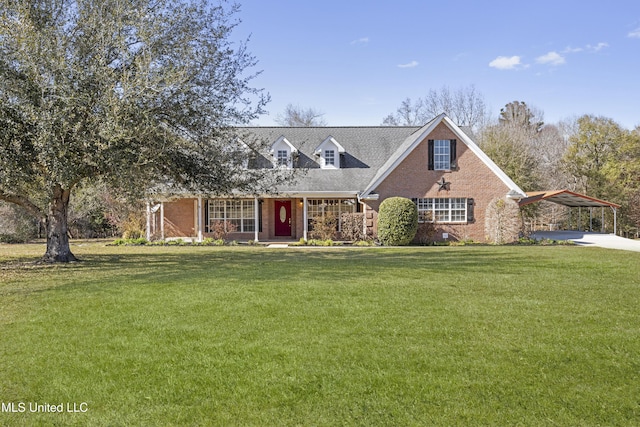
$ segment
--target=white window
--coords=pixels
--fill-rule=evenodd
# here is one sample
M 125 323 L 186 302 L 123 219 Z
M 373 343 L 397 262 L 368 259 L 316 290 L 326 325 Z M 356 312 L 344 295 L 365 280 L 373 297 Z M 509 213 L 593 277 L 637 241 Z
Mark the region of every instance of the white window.
M 448 170 L 451 168 L 450 153 L 450 140 L 434 140 L 434 170 Z
M 345 149 L 331 136 L 329 136 L 314 150 L 314 154 L 318 159 L 321 169 L 336 169 L 340 168 L 340 156 L 345 153 Z
M 286 168 L 293 168 L 293 160 L 297 155 L 298 151 L 284 136 L 280 136 L 270 147 L 270 153 L 273 158 L 273 162 L 275 167 Z
M 333 150 L 325 150 L 325 154 L 324 158 L 325 166 L 335 166 L 335 151 Z
M 247 232 L 251 232 L 255 231 L 254 204 L 254 200 L 210 200 L 208 203 L 208 225 L 209 229 L 213 229 L 215 222 L 221 222 L 225 224 L 225 231 Z
M 276 160 L 277 158 L 277 165 L 280 166 L 288 166 L 289 164 L 289 154 L 287 150 L 278 150 Z
M 418 210 L 419 222 L 433 221 L 442 223 L 447 222 L 467 222 L 467 198 L 421 198 L 416 200 Z
M 309 230 L 311 230 L 314 218 L 319 217 L 323 217 L 328 214 L 334 215 L 338 220 L 338 231 L 341 231 L 341 215 L 344 213 L 356 213 L 356 200 L 352 199 L 309 199 L 307 202 L 307 213 L 309 224 Z

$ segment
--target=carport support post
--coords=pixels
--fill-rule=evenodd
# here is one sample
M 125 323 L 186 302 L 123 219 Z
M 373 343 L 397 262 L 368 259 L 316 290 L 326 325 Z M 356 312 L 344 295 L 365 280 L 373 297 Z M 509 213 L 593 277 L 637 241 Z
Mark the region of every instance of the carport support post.
M 578 231 L 582 231 L 581 214 L 581 207 L 579 207 L 578 220 Z
M 589 207 L 589 231 L 592 232 L 593 232 L 593 218 L 592 207 Z
M 613 234 L 616 235 L 617 235 L 617 209 L 618 208 L 612 207 L 614 214 L 614 230 Z

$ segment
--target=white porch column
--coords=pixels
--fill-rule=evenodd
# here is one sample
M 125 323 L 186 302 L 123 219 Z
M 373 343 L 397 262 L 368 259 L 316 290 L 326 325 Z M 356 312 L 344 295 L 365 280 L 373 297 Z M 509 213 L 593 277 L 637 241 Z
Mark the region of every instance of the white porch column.
M 367 214 L 367 204 L 361 201 L 361 211 L 363 214 L 363 225 L 362 223 L 363 229 L 363 235 L 366 240 L 367 238 L 367 218 L 366 220 Z
M 161 236 L 161 240 L 164 240 L 165 238 L 164 216 L 164 202 L 161 202 L 160 205 L 160 220 Z
M 149 241 L 151 240 L 151 205 L 150 201 L 147 201 L 146 206 L 146 240 Z
M 257 242 L 259 241 L 259 211 L 260 207 L 258 197 L 254 197 L 254 241 Z
M 303 197 L 303 237 L 306 242 L 308 239 L 308 222 L 307 201 L 307 196 Z
M 197 226 L 197 241 L 202 243 L 203 239 L 203 210 L 202 197 L 199 196 L 197 200 L 197 223 L 196 228 Z

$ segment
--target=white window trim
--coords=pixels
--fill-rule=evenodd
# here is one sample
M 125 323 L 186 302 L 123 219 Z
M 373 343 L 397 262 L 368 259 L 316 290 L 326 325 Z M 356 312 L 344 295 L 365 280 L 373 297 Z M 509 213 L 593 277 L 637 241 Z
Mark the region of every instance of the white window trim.
M 450 198 L 434 198 L 419 198 L 415 201 L 418 208 L 418 215 L 420 219 L 421 213 L 431 212 L 431 221 L 418 220 L 422 223 L 429 222 L 440 223 L 463 224 L 469 223 L 467 220 L 468 216 L 468 198 L 462 198 L 458 197 Z M 448 220 L 436 220 L 436 211 L 443 211 L 443 209 L 436 209 L 436 202 L 441 200 L 448 200 L 447 216 Z M 462 211 L 462 209 L 453 209 L 454 199 L 460 202 L 464 208 L 463 220 L 450 220 L 453 216 L 453 212 Z M 420 209 L 420 201 L 430 201 L 430 209 Z
M 341 217 L 343 213 L 356 213 L 357 209 L 356 210 L 357 199 L 320 199 L 310 198 L 306 200 L 307 218 L 307 222 L 314 219 L 317 215 L 318 212 L 314 212 L 316 206 L 320 207 L 319 216 L 324 217 L 326 212 L 325 207 L 330 204 L 327 202 L 337 202 L 338 210 L 337 221 L 338 219 L 338 232 L 342 231 L 342 219 Z M 351 205 L 346 201 L 352 201 Z M 320 204 L 316 204 L 316 202 L 320 202 Z
M 314 151 L 314 154 L 320 158 L 320 167 L 323 169 L 340 169 L 340 155 L 345 153 L 346 151 L 343 146 L 336 141 L 332 136 L 328 136 L 320 145 L 318 145 Z M 326 161 L 326 151 L 334 151 L 334 164 L 328 164 Z
M 233 220 L 240 220 L 240 227 L 233 232 L 246 233 L 254 233 L 258 226 L 256 221 L 255 208 L 256 199 L 223 200 L 225 199 L 210 199 L 208 205 L 209 212 L 208 213 L 208 222 L 207 227 L 211 230 L 211 225 L 216 221 L 223 221 L 225 224 L 225 231 L 229 231 L 226 228 L 227 222 Z M 230 208 L 229 203 L 240 201 L 240 218 L 229 218 L 229 212 Z M 215 203 L 223 203 L 223 218 L 217 218 L 213 215 L 214 209 L 213 207 Z M 245 230 L 245 220 L 253 220 L 253 230 Z M 245 202 L 249 202 L 252 203 L 245 208 Z
M 288 169 L 293 169 L 293 159 L 294 155 L 298 153 L 298 150 L 282 135 L 271 145 L 270 149 L 270 153 L 273 158 L 274 167 L 285 167 Z M 286 165 L 280 165 L 278 159 L 278 151 L 286 151 L 288 160 Z
M 434 140 L 433 151 L 434 149 L 434 170 L 451 170 L 451 144 L 450 140 Z M 438 153 L 439 148 L 445 148 L 446 153 Z

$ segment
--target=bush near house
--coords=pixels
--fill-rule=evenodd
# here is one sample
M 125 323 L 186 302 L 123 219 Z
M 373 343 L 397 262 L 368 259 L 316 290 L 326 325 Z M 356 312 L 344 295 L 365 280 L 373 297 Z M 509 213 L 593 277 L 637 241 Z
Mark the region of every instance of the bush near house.
M 312 239 L 325 241 L 329 240 L 333 240 L 336 238 L 338 226 L 338 219 L 333 213 L 327 213 L 323 216 L 319 216 L 312 219 L 312 231 L 309 233 Z
M 363 225 L 364 223 L 364 213 L 343 213 L 341 216 L 341 228 L 342 236 L 343 240 L 355 242 L 365 240 L 366 237 Z
M 399 246 L 408 245 L 415 237 L 418 227 L 418 216 L 417 207 L 411 200 L 401 197 L 391 197 L 383 201 L 380 206 L 378 216 L 378 238 L 383 245 L 392 246 Z
M 422 245 L 431 245 L 435 243 L 435 238 L 437 231 L 435 222 L 433 220 L 432 214 L 429 212 L 424 215 L 423 222 L 419 223 L 416 234 L 415 239 L 416 242 Z

